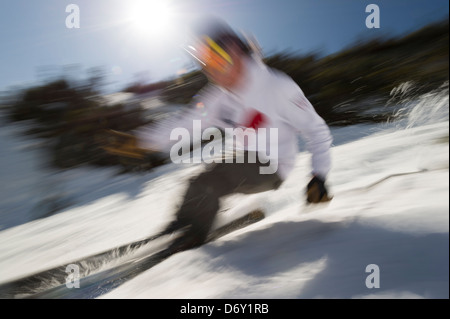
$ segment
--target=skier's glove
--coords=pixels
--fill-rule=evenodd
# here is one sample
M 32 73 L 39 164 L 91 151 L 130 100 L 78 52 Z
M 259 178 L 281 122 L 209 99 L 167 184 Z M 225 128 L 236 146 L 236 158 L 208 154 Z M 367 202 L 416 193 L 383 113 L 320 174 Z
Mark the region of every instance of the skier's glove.
M 314 176 L 310 182 L 308 183 L 307 188 L 306 194 L 307 196 L 307 202 L 310 203 L 316 203 L 327 202 L 331 200 L 333 198 L 328 196 L 328 193 L 326 188 L 325 183 L 320 177 Z

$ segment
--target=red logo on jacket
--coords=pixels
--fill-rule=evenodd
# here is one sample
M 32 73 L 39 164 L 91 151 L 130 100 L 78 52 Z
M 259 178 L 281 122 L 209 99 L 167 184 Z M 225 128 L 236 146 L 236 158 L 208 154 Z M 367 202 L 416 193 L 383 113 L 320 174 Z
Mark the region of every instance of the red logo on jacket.
M 246 121 L 243 125 L 247 128 L 252 128 L 256 130 L 261 127 L 262 127 L 265 122 L 265 117 L 262 113 L 255 110 L 253 110 L 249 112 L 246 117 Z

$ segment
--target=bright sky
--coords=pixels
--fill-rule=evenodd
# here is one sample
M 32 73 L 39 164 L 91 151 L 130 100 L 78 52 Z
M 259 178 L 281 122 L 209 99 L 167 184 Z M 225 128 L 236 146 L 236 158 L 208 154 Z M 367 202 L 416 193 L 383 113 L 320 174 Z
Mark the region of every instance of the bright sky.
M 152 82 L 173 77 L 192 65 L 187 56 L 180 47 L 185 38 L 186 25 L 183 21 L 196 15 L 210 13 L 223 18 L 236 29 L 252 33 L 257 38 L 266 54 L 286 50 L 303 53 L 315 51 L 324 54 L 333 53 L 359 39 L 364 39 L 379 35 L 399 35 L 419 28 L 432 22 L 448 17 L 449 5 L 448 0 L 144 0 L 1 0 L 0 8 L 0 90 L 19 85 L 28 85 L 42 79 L 45 74 L 66 72 L 84 79 L 88 68 L 102 67 L 110 84 L 107 90 L 117 90 L 139 79 Z M 370 4 L 378 4 L 380 11 L 380 29 L 366 28 L 366 7 Z M 79 7 L 80 28 L 67 28 L 66 20 L 73 11 L 65 12 L 69 4 L 75 4 Z

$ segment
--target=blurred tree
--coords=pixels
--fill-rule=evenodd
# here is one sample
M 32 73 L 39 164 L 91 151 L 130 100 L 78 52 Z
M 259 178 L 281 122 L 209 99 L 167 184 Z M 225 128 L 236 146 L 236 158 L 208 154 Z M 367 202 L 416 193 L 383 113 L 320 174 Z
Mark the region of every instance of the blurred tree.
M 10 119 L 14 121 L 31 120 L 31 127 L 27 132 L 50 140 L 53 164 L 62 168 L 71 167 L 87 163 L 92 164 L 107 165 L 120 163 L 120 159 L 105 152 L 101 143 L 106 141 L 102 138 L 105 130 L 112 129 L 122 131 L 132 130 L 144 124 L 145 120 L 143 110 L 137 105 L 108 104 L 97 94 L 103 83 L 103 73 L 98 70 L 92 70 L 91 77 L 78 87 L 72 86 L 64 79 L 55 81 L 39 86 L 26 89 L 19 95 L 16 101 L 7 107 Z

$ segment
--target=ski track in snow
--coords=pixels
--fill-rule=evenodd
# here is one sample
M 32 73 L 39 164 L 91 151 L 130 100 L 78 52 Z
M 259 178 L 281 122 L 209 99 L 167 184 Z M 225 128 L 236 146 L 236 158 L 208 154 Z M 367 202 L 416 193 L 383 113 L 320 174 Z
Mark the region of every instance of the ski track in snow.
M 449 253 L 448 96 L 437 101 L 442 113 L 442 102 L 446 118 L 418 125 L 415 117 L 413 126 L 394 124 L 376 126 L 358 126 L 333 130 L 336 146 L 332 148 L 333 168 L 328 180 L 330 191 L 335 197 L 331 203 L 308 207 L 303 204 L 302 191 L 309 179 L 309 153 L 300 152 L 293 173 L 277 191 L 248 196 L 234 195 L 223 200 L 223 207 L 231 209 L 219 216 L 218 224 L 230 219 L 238 213 L 260 207 L 267 213 L 265 219 L 202 247 L 175 255 L 100 298 L 449 298 Z M 186 186 L 187 179 L 201 171 L 201 166 L 166 165 L 148 173 L 119 175 L 111 168 L 97 169 L 79 168 L 64 172 L 55 172 L 41 164 L 44 160 L 39 147 L 41 142 L 17 135 L 24 123 L 0 127 L 0 146 L 3 152 L 0 168 L 2 178 L 0 212 L 0 284 L 18 278 L 148 236 L 157 232 L 170 220 Z M 377 264 L 380 270 L 380 288 L 366 288 L 366 265 Z M 67 206 L 58 213 L 44 219 L 48 206 L 53 201 Z M 434 102 L 429 99 L 418 103 Z

